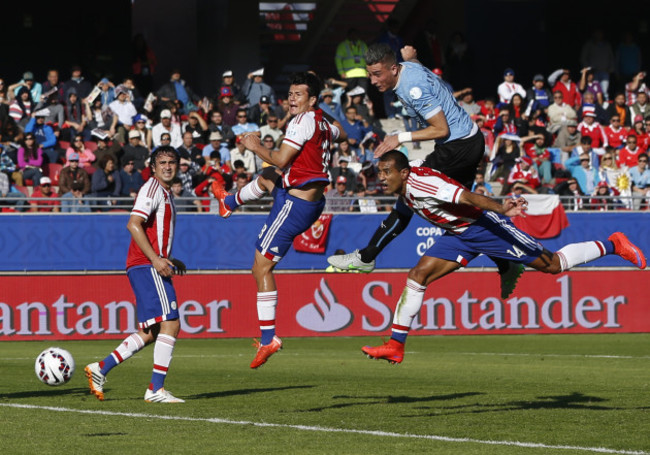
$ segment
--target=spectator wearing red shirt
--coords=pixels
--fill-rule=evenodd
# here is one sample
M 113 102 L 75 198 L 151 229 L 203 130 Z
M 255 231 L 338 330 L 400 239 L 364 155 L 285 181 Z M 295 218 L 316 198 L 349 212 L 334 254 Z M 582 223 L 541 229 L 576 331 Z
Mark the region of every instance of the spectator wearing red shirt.
M 626 166 L 629 168 L 636 166 L 638 163 L 638 156 L 642 153 L 641 149 L 637 146 L 637 137 L 633 134 L 631 134 L 627 137 L 626 146 L 619 151 L 619 155 L 618 157 L 617 164 L 619 167 Z
M 637 145 L 642 152 L 646 152 L 650 144 L 650 135 L 647 131 L 644 126 L 644 120 L 641 115 L 637 115 L 634 119 L 633 127 L 629 133 L 637 137 Z
M 621 149 L 625 144 L 626 139 L 629 133 L 628 129 L 622 126 L 620 117 L 618 114 L 614 114 L 610 119 L 610 124 L 604 128 L 605 133 L 609 146 L 617 149 Z
M 538 174 L 533 164 L 533 159 L 528 156 L 523 156 L 517 160 L 517 161 L 511 170 L 509 175 L 507 181 L 511 188 L 516 186 L 523 187 L 525 193 L 537 193 L 537 189 L 541 184 Z
M 59 206 L 60 204 L 58 196 L 52 189 L 52 180 L 48 177 L 41 177 L 40 180 L 39 185 L 34 191 L 31 196 L 33 198 L 30 202 L 32 212 L 59 212 L 60 210 Z M 50 200 L 33 200 L 38 198 L 50 198 Z
M 596 120 L 596 115 L 595 110 L 585 108 L 582 121 L 578 126 L 578 130 L 581 134 L 582 137 L 592 137 L 592 148 L 598 149 L 599 148 L 603 148 L 608 146 L 607 136 L 606 135 L 603 127 Z
M 559 75 L 559 79 L 555 83 L 552 90 L 553 92 L 560 91 L 562 92 L 564 102 L 577 110 L 580 106 L 581 102 L 581 96 L 577 86 L 571 79 L 569 69 L 560 69 L 551 74 L 548 81 L 555 81 Z

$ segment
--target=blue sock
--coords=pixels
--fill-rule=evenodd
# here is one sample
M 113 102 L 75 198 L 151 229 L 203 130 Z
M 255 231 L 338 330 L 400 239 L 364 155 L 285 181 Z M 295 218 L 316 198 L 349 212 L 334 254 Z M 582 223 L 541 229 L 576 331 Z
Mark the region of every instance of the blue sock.
M 273 329 L 262 329 L 261 332 L 261 341 L 260 341 L 262 345 L 268 345 L 272 342 L 273 338 L 275 335 L 275 328 L 271 328 Z
M 117 362 L 111 353 L 104 360 L 99 363 L 100 366 L 100 370 L 101 374 L 105 375 L 113 368 L 117 365 Z
M 408 333 L 393 331 L 391 337 L 391 339 L 395 340 L 403 344 L 405 344 L 406 338 L 407 340 Z
M 155 372 L 152 375 L 150 387 L 151 390 L 156 391 L 163 387 L 166 376 L 165 374 L 162 374 Z
M 614 254 L 614 243 L 608 240 L 603 240 L 605 241 L 601 241 L 605 249 L 606 254 Z
M 225 199 L 224 201 L 231 211 L 233 211 L 240 205 L 238 204 L 237 203 L 236 198 L 234 194 L 229 194 Z

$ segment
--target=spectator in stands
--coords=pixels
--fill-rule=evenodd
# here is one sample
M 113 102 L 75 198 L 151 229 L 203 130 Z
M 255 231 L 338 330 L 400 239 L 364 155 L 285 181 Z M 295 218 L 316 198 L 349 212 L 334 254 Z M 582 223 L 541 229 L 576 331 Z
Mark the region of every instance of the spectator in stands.
M 350 90 L 358 86 L 367 91 L 369 87 L 365 56 L 368 49 L 367 45 L 360 37 L 359 31 L 355 27 L 348 29 L 346 39 L 340 42 L 337 47 L 335 55 L 335 64 L 337 72 L 341 79 L 347 83 L 347 89 Z
M 128 143 L 123 148 L 123 155 L 124 157 L 128 156 L 135 165 L 135 171 L 140 172 L 146 167 L 145 161 L 150 155 L 149 150 L 141 144 L 141 133 L 136 130 L 131 130 L 128 134 Z
M 128 89 L 122 85 L 118 85 L 115 90 L 116 99 L 110 103 L 109 107 L 114 116 L 109 130 L 112 137 L 122 143 L 126 142 L 126 137 L 133 124 L 133 118 L 137 115 L 137 111 L 129 96 Z
M 246 109 L 240 107 L 237 111 L 237 124 L 232 126 L 232 130 L 238 140 L 242 137 L 244 133 L 251 132 L 261 137 L 261 134 L 258 125 L 249 121 L 248 118 Z
M 320 96 L 321 101 L 318 106 L 326 113 L 334 118 L 341 123 L 344 117 L 343 111 L 340 104 L 334 101 L 334 91 L 330 88 L 326 88 L 321 91 Z
M 133 118 L 134 131 L 140 132 L 140 144 L 145 147 L 150 151 L 151 151 L 153 145 L 152 138 L 152 133 L 151 129 L 147 126 L 148 118 L 145 114 L 138 114 Z
M 540 110 L 546 115 L 549 107 L 552 101 L 552 93 L 545 85 L 545 77 L 541 74 L 536 74 L 533 78 L 532 87 L 526 91 L 525 97 L 527 105 L 526 104 L 525 114 L 529 117 L 533 111 Z
M 234 79 L 234 75 L 232 70 L 227 70 L 222 73 L 222 78 L 221 82 L 219 95 L 223 94 L 223 89 L 226 88 L 230 90 L 233 100 L 234 104 L 238 105 L 246 102 L 244 97 L 242 93 L 241 87 Z
M 35 137 L 33 133 L 26 133 L 17 154 L 18 168 L 22 175 L 23 181 L 32 180 L 35 187 L 40 182 L 42 177 L 43 155 L 43 151 L 36 142 Z
M 73 154 L 77 154 L 79 158 L 79 166 L 84 169 L 90 174 L 94 172 L 92 167 L 92 163 L 96 160 L 96 156 L 91 150 L 86 147 L 83 136 L 84 135 L 78 134 L 74 136 L 74 138 L 69 147 L 66 151 L 66 164 L 69 160 L 69 157 Z
M 344 156 L 340 156 L 337 167 L 332 167 L 330 171 L 331 177 L 331 182 L 337 182 L 338 177 L 342 176 L 346 178 L 346 184 L 345 189 L 348 195 L 351 195 L 354 191 L 356 187 L 357 181 L 357 173 L 349 167 L 350 162 L 349 158 Z
M 564 163 L 570 156 L 572 152 L 580 143 L 582 137 L 580 133 L 577 129 L 577 122 L 574 120 L 568 120 L 565 125 L 561 126 L 553 143 L 553 147 L 561 149 L 561 162 Z
M 590 111 L 595 113 L 596 121 L 602 125 L 606 125 L 608 122 L 608 117 L 606 112 L 602 106 L 596 102 L 593 92 L 588 91 L 583 94 L 583 102 L 580 108 L 577 113 L 579 118 L 583 118 L 585 113 Z
M 136 170 L 136 159 L 128 153 L 125 153 L 122 162 L 122 169 L 119 170 L 121 185 L 121 191 L 120 195 L 126 197 L 131 197 L 135 199 L 139 190 L 144 183 L 141 173 Z
M 521 140 L 518 136 L 510 134 L 505 134 L 497 137 L 495 143 L 494 152 L 491 158 L 491 180 L 494 181 L 499 179 L 504 180 L 508 177 L 512 168 L 516 162 L 522 155 L 519 143 Z
M 6 149 L 0 145 L 0 173 L 4 174 L 18 185 L 23 186 L 23 180 L 22 175 L 17 169 L 16 163 L 13 158 L 9 156 Z M 17 155 L 16 158 L 17 161 Z
M 42 93 L 42 85 L 34 80 L 34 76 L 31 71 L 27 71 L 23 73 L 23 78 L 17 83 L 12 85 L 8 88 L 9 92 L 17 96 L 19 91 L 22 86 L 28 89 L 30 94 L 31 99 L 34 103 L 38 103 L 40 101 Z
M 588 136 L 584 136 L 586 137 L 581 137 L 579 145 L 574 148 L 570 154 L 570 158 L 575 158 L 579 157 L 583 154 L 587 154 L 590 159 L 590 164 L 597 168 L 599 163 L 599 157 L 592 147 L 592 139 Z
M 15 210 L 20 212 L 24 211 L 26 203 L 26 196 L 12 186 L 8 177 L 4 172 L 0 172 L 0 206 L 11 206 L 15 207 Z
M 473 92 L 471 89 L 463 92 L 459 101 L 459 105 L 469 114 L 467 115 L 473 116 L 477 115 L 481 113 L 481 106 L 476 103 L 473 96 Z
M 39 110 L 34 113 L 32 118 L 26 125 L 24 130 L 25 134 L 29 133 L 33 134 L 36 142 L 40 147 L 50 163 L 57 163 L 62 158 L 59 152 L 56 150 L 57 138 L 52 127 L 45 123 L 46 113 L 44 110 Z
M 192 192 L 185 189 L 180 178 L 176 177 L 171 182 L 170 189 L 174 199 L 174 203 L 177 213 L 194 212 L 203 212 L 201 203 Z
M 367 98 L 365 90 L 362 87 L 358 86 L 346 93 L 347 97 L 346 109 L 349 105 L 356 107 L 357 113 L 359 115 L 371 126 L 374 121 L 374 111 L 372 102 Z
M 261 137 L 264 137 L 268 135 L 272 136 L 276 147 L 279 148 L 284 135 L 283 131 L 278 127 L 279 118 L 275 113 L 271 113 L 268 117 L 267 124 L 261 127 L 260 130 Z
M 65 95 L 65 100 L 68 101 L 68 94 L 70 89 L 74 89 L 79 98 L 81 99 L 85 98 L 89 95 L 93 88 L 93 84 L 83 77 L 81 66 L 76 65 L 71 68 L 71 75 L 70 79 L 66 81 L 63 85 L 63 92 Z
M 635 103 L 629 106 L 629 113 L 630 119 L 635 119 L 639 116 L 644 118 L 650 115 L 650 106 L 648 103 L 648 93 L 644 90 L 639 90 L 636 99 Z
M 103 106 L 109 106 L 116 98 L 115 87 L 114 83 L 107 78 L 102 78 L 97 84 L 101 91 L 97 98 L 98 98 Z
M 59 176 L 59 194 L 63 195 L 72 191 L 73 184 L 78 183 L 82 186 L 80 190 L 84 195 L 89 193 L 91 187 L 89 174 L 84 169 L 79 166 L 80 157 L 78 153 L 74 152 L 68 156 L 67 165 L 61 169 Z
M 116 198 L 120 196 L 122 187 L 120 175 L 116 163 L 116 158 L 111 155 L 105 155 L 98 164 L 98 169 L 93 173 L 91 181 L 91 196 L 97 198 L 105 198 L 95 204 L 102 206 L 107 206 L 102 210 L 107 210 L 109 206 L 116 205 Z
M 222 87 L 220 93 L 219 100 L 217 108 L 221 113 L 223 117 L 223 122 L 230 127 L 234 126 L 237 122 L 237 112 L 239 108 L 239 104 L 234 103 L 234 97 L 232 89 L 229 87 Z
M 347 177 L 341 175 L 336 178 L 334 187 L 325 193 L 326 203 L 324 211 L 327 212 L 348 212 L 352 201 L 350 197 L 351 193 L 346 189 L 347 185 Z
M 200 148 L 207 144 L 208 131 L 208 124 L 199 113 L 198 111 L 192 111 L 188 114 L 188 118 L 187 122 L 182 129 L 183 133 L 190 132 L 192 135 L 192 143 Z
M 358 181 L 361 182 L 365 189 L 365 194 L 372 196 L 377 196 L 383 193 L 380 181 L 379 180 L 378 171 L 376 165 L 371 161 L 365 161 L 358 175 Z
M 587 207 L 589 210 L 606 211 L 616 208 L 620 204 L 616 200 L 612 198 L 613 194 L 607 182 L 601 180 L 597 185 L 589 200 Z
M 485 180 L 484 172 L 480 169 L 476 172 L 474 181 L 470 191 L 474 192 L 478 186 L 483 186 L 487 192 L 483 194 L 488 196 L 493 195 L 493 190 L 491 184 L 486 181 Z
M 604 152 L 603 148 L 608 146 L 607 139 L 604 128 L 596 120 L 596 115 L 595 111 L 590 109 L 584 111 L 582 122 L 578 126 L 578 130 L 583 138 L 588 137 L 592 138 L 591 147 L 597 151 L 600 155 Z
M 554 187 L 553 191 L 557 194 L 562 197 L 562 202 L 566 210 L 575 211 L 583 209 L 584 205 L 584 194 L 581 190 L 576 178 L 572 177 Z
M 87 120 L 79 97 L 75 88 L 73 87 L 69 87 L 66 93 L 66 103 L 64 107 L 66 127 L 61 132 L 60 139 L 72 141 L 77 134 L 83 134 L 85 129 Z
M 269 116 L 275 114 L 270 108 L 270 96 L 264 95 L 259 98 L 259 102 L 248 109 L 249 117 L 252 121 L 254 123 L 261 127 L 266 125 L 268 121 Z
M 629 133 L 630 134 L 635 136 L 637 140 L 637 145 L 641 152 L 645 152 L 648 148 L 650 141 L 650 134 L 646 131 L 644 119 L 641 115 L 637 115 L 634 119 L 633 126 Z
M 155 148 L 163 145 L 161 140 L 163 133 L 168 133 L 170 139 L 170 143 L 164 145 L 170 145 L 175 148 L 177 148 L 183 143 L 180 124 L 172 124 L 172 113 L 170 109 L 163 109 L 160 114 L 160 122 L 155 125 L 152 130 L 152 136 L 154 147 Z
M 47 73 L 47 80 L 42 83 L 42 89 L 43 93 L 47 93 L 54 89 L 53 94 L 57 96 L 59 105 L 65 103 L 65 96 L 64 85 L 62 81 L 60 81 L 59 73 L 57 69 L 50 69 Z
M 180 156 L 180 157 L 184 158 L 189 159 L 196 162 L 202 155 L 201 149 L 195 146 L 193 142 L 193 134 L 188 131 L 183 133 L 181 146 L 177 147 L 176 149 Z
M 577 181 L 583 194 L 592 194 L 595 189 L 600 177 L 599 176 L 597 166 L 591 166 L 590 153 L 583 153 L 578 157 L 574 157 L 570 158 L 566 161 L 565 165 L 571 174 Z
M 577 86 L 571 79 L 570 72 L 567 68 L 557 70 L 549 76 L 549 81 L 553 87 L 553 93 L 560 91 L 563 95 L 563 101 L 576 110 L 578 110 L 581 102 L 581 96 Z
M 513 190 L 516 187 L 520 188 L 524 193 L 531 194 L 537 193 L 541 183 L 536 169 L 535 169 L 533 160 L 528 156 L 523 156 L 517 159 L 510 172 L 507 179 L 507 185 L 504 186 L 502 190 L 502 196 Z
M 637 142 L 637 138 L 634 134 L 630 134 L 627 138 L 625 147 L 621 149 L 620 148 L 617 164 L 619 167 L 623 167 L 632 168 L 638 164 L 638 159 L 642 152 L 642 150 L 638 147 Z
M 96 132 L 92 134 L 97 145 L 93 153 L 95 154 L 96 159 L 93 163 L 93 168 L 96 170 L 98 167 L 98 162 L 101 161 L 102 157 L 106 155 L 111 155 L 115 157 L 121 156 L 123 155 L 123 151 L 120 143 L 116 141 L 112 141 L 106 136 L 100 133 Z
M 505 68 L 503 75 L 503 82 L 499 84 L 497 91 L 499 98 L 499 103 L 496 107 L 501 108 L 509 104 L 511 99 L 514 94 L 519 94 L 522 98 L 526 96 L 526 92 L 522 85 L 514 81 L 515 73 L 512 68 Z
M 595 71 L 590 67 L 586 67 L 581 70 L 581 78 L 578 85 L 580 93 L 582 93 L 583 98 L 587 93 L 591 93 L 593 96 L 593 101 L 589 101 L 588 103 L 597 103 L 600 107 L 604 104 L 606 96 L 603 88 L 599 81 L 595 79 Z M 583 104 L 588 102 L 583 100 Z
M 511 112 L 505 105 L 499 112 L 498 116 L 493 129 L 496 136 L 504 134 L 519 135 L 518 126 L 521 126 L 521 122 L 517 125 Z
M 633 200 L 633 209 L 638 210 L 646 197 L 645 203 L 648 204 L 648 196 L 650 196 L 650 169 L 648 169 L 648 154 L 643 153 L 639 155 L 636 166 L 630 168 L 629 173 L 631 180 L 631 185 L 632 195 L 636 197 Z
M 60 208 L 59 207 L 60 203 L 58 195 L 52 190 L 52 180 L 48 177 L 41 177 L 39 181 L 39 185 L 35 188 L 31 196 L 30 205 L 31 206 L 30 211 L 35 212 L 59 212 Z M 36 200 L 40 198 L 48 198 L 48 200 Z
M 241 139 L 238 137 L 236 141 L 236 146 L 230 152 L 231 161 L 236 169 L 236 161 L 239 160 L 241 161 L 245 169 L 245 171 L 250 178 L 258 172 L 255 157 L 256 155 L 250 150 L 246 149 L 244 145 L 241 143 Z M 241 171 L 237 171 L 238 174 Z
M 626 172 L 619 168 L 616 163 L 616 154 L 614 149 L 610 146 L 605 153 L 600 159 L 600 165 L 598 170 L 599 174 L 599 181 L 606 181 L 610 187 L 615 189 L 621 194 L 630 188 L 622 188 L 621 176 Z
M 633 105 L 636 101 L 637 96 L 639 92 L 648 92 L 648 88 L 644 81 L 646 76 L 645 72 L 641 71 L 634 75 L 631 81 L 625 85 L 625 93 L 626 103 L 628 106 Z
M 564 125 L 570 120 L 577 120 L 577 115 L 575 110 L 568 104 L 564 100 L 564 95 L 562 91 L 558 90 L 554 90 L 553 95 L 553 104 L 550 105 L 548 109 L 548 121 L 549 121 L 547 130 L 551 133 L 554 134 L 558 132 L 562 125 Z
M 193 191 L 194 185 L 194 177 L 200 174 L 200 166 L 188 159 L 184 158 L 180 158 L 179 166 L 179 170 L 177 175 L 181 180 L 183 184 L 184 189 L 189 192 Z
M 366 134 L 371 131 L 370 125 L 368 123 L 364 118 L 357 113 L 357 108 L 354 106 L 348 106 L 345 110 L 345 120 L 341 123 L 348 136 L 348 141 L 355 153 L 358 151 L 362 141 Z
M 186 83 L 181 77 L 181 70 L 174 68 L 170 74 L 170 80 L 159 88 L 156 94 L 160 101 L 164 103 L 178 101 L 179 113 L 184 114 L 196 108 L 199 102 L 200 98 Z M 172 146 L 175 146 L 173 140 L 172 141 Z
M 269 105 L 276 106 L 276 98 L 275 91 L 267 84 L 263 81 L 264 75 L 264 67 L 251 72 L 247 76 L 247 78 L 242 87 L 242 92 L 246 99 L 246 101 L 250 107 L 257 105 L 263 96 L 267 96 L 269 99 Z
M 9 109 L 9 114 L 16 124 L 22 128 L 28 123 L 35 106 L 35 103 L 32 101 L 29 89 L 22 85 L 19 89 L 15 99 L 11 103 Z
M 100 133 L 103 135 L 110 136 L 110 129 L 113 123 L 114 114 L 112 112 L 107 106 L 103 106 L 99 97 L 98 97 L 90 104 L 84 100 L 85 115 L 87 120 L 87 129 L 91 131 L 91 135 Z
M 61 194 L 61 213 L 90 213 L 91 210 L 89 201 L 84 199 L 84 185 L 80 182 L 73 182 L 70 190 L 64 193 L 61 191 L 61 187 L 59 187 Z
M 232 169 L 232 164 L 231 160 L 230 151 L 221 133 L 217 129 L 216 131 L 211 132 L 209 137 L 210 143 L 202 149 L 202 156 L 205 158 L 209 158 L 212 152 L 216 150 L 220 152 L 222 163 L 228 167 L 228 169 Z
M 628 133 L 628 129 L 622 126 L 620 117 L 618 113 L 611 116 L 609 125 L 603 129 L 607 138 L 607 142 L 609 146 L 614 148 L 619 149 L 623 147 Z
M 65 112 L 63 106 L 59 100 L 58 94 L 54 92 L 40 101 L 36 106 L 34 110 L 36 112 L 42 110 L 45 117 L 45 123 L 49 124 L 56 127 L 58 131 L 64 127 L 65 119 Z
M 524 145 L 527 154 L 533 161 L 533 165 L 540 178 L 542 184 L 550 184 L 552 179 L 552 172 L 551 155 L 547 148 L 546 139 L 548 138 L 542 133 L 533 135 L 532 141 L 527 141 Z
M 332 165 L 337 165 L 342 157 L 347 158 L 350 164 L 358 162 L 357 155 L 351 150 L 349 142 L 345 140 L 337 144 L 338 145 L 334 150 L 331 161 Z
M 230 147 L 234 146 L 234 142 L 235 136 L 230 125 L 226 124 L 224 121 L 223 114 L 218 110 L 214 110 L 210 112 L 209 117 L 210 121 L 208 125 L 208 130 L 211 132 L 217 131 L 221 134 L 222 138 L 223 145 Z
M 614 101 L 609 103 L 606 109 L 606 114 L 610 119 L 616 113 L 620 118 L 620 122 L 621 126 L 626 127 L 630 127 L 631 120 L 629 117 L 627 106 L 625 103 L 625 95 L 621 92 L 617 92 L 614 97 Z
M 352 202 L 349 207 L 349 211 L 353 212 L 370 213 L 376 213 L 382 208 L 377 204 L 377 200 L 373 198 L 368 196 L 366 188 L 363 184 L 357 184 L 355 189 L 354 196 L 355 198 Z

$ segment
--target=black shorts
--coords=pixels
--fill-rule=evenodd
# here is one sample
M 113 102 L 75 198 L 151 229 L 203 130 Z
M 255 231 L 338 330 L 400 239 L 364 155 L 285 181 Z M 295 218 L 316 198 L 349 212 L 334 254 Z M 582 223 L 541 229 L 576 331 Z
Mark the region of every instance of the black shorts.
M 424 161 L 423 166 L 438 170 L 462 184 L 468 188 L 471 188 L 479 165 L 485 153 L 484 135 L 479 131 L 471 137 L 452 141 L 446 143 L 436 144 L 434 152 L 427 155 Z

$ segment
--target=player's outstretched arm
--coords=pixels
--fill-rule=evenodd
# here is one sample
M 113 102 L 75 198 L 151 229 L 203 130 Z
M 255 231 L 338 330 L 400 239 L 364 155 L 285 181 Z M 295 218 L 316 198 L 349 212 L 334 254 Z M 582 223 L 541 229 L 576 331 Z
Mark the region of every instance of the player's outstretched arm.
M 503 204 L 494 199 L 465 190 L 461 194 L 459 201 L 460 204 L 471 205 L 484 210 L 488 210 L 511 217 L 522 215 L 524 217 L 527 204 L 527 202 L 524 197 L 514 198 L 506 198 L 503 203 Z
M 384 141 L 377 146 L 374 153 L 374 157 L 379 157 L 388 151 L 397 149 L 401 143 L 415 141 L 425 141 L 446 138 L 449 134 L 449 126 L 444 112 L 442 110 L 427 120 L 428 125 L 426 128 L 411 132 L 385 136 Z

